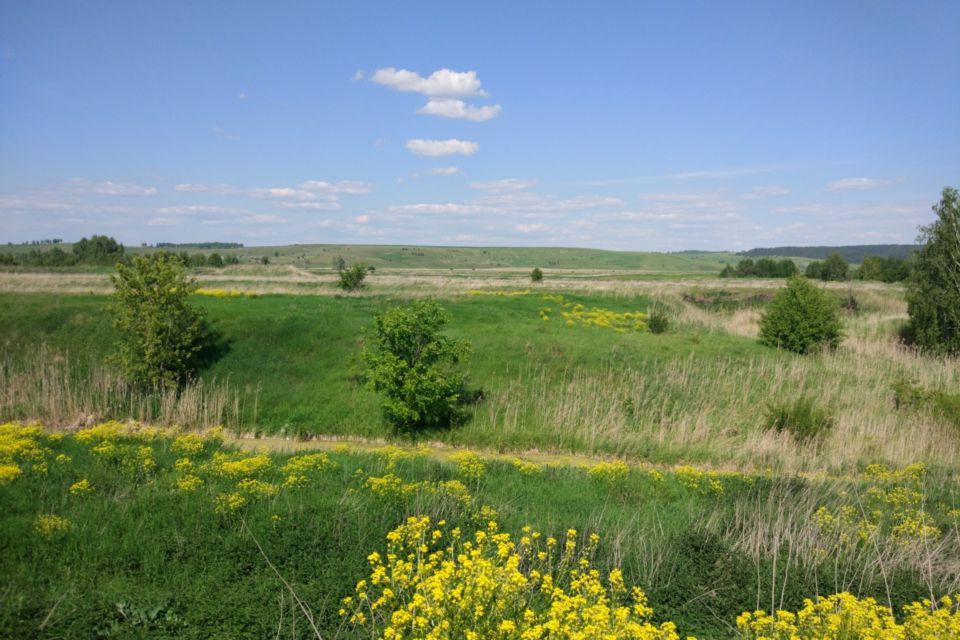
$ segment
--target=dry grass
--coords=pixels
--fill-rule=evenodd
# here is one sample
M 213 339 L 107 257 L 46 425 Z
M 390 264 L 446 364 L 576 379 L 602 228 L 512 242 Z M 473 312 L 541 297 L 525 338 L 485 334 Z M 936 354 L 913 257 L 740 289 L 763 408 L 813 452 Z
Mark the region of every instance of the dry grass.
M 256 392 L 242 393 L 232 388 L 228 382 L 214 380 L 188 383 L 181 390 L 165 390 L 147 393 L 129 386 L 110 369 L 94 361 L 78 366 L 66 356 L 41 346 L 35 351 L 15 358 L 5 354 L 0 372 L 0 413 L 4 418 L 39 422 L 52 427 L 88 426 L 107 419 L 129 419 L 165 426 L 175 425 L 193 428 L 227 427 L 238 431 L 243 428 L 244 403 L 253 403 L 254 415 L 257 399 Z
M 488 438 L 505 442 L 542 440 L 546 424 L 550 440 L 544 445 L 560 450 L 599 451 L 631 456 L 657 455 L 669 459 L 696 459 L 739 468 L 774 468 L 786 471 L 840 470 L 859 464 L 881 461 L 900 466 L 918 461 L 953 466 L 960 457 L 960 436 L 954 426 L 927 412 L 893 409 L 892 384 L 904 376 L 927 388 L 951 389 L 960 387 L 960 368 L 956 359 L 923 358 L 899 346 L 893 339 L 853 337 L 853 346 L 811 357 L 695 360 L 678 360 L 666 365 L 640 362 L 632 370 L 612 369 L 601 372 L 576 370 L 559 377 L 531 368 L 503 387 L 492 391 L 477 417 L 475 429 L 490 431 Z M 789 436 L 764 429 L 767 403 L 775 399 L 781 403 L 812 396 L 836 416 L 835 428 L 818 444 L 799 443 Z

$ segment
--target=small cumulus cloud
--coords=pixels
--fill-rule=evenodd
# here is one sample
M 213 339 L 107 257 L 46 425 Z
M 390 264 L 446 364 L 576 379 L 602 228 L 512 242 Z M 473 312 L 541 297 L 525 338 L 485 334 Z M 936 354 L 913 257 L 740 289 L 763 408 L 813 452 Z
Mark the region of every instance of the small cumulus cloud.
M 866 190 L 880 188 L 889 185 L 893 181 L 863 177 L 856 177 L 839 180 L 829 183 L 827 187 L 829 191 L 852 190 Z
M 369 222 L 370 220 L 370 216 L 366 214 L 362 214 L 364 215 L 359 215 L 355 217 L 355 221 L 360 224 L 365 224 Z
M 432 115 L 454 119 L 462 119 L 479 122 L 490 120 L 500 114 L 501 108 L 500 104 L 479 107 L 470 105 L 459 99 L 431 99 L 416 112 L 422 115 Z
M 413 71 L 389 67 L 379 69 L 370 77 L 371 81 L 401 92 L 414 92 L 433 97 L 443 97 L 482 96 L 487 94 L 481 89 L 481 84 L 475 71 L 459 72 L 444 68 L 434 72 L 429 77 L 423 77 Z
M 407 141 L 406 148 L 413 154 L 424 157 L 436 157 L 459 154 L 462 155 L 472 155 L 478 150 L 479 146 L 476 142 L 466 141 L 462 141 L 458 139 L 437 140 L 412 139 Z
M 361 69 L 357 69 L 351 78 L 351 82 L 359 82 L 363 80 L 365 76 L 365 72 Z
M 237 94 L 237 97 L 236 97 L 238 101 L 242 101 L 246 100 L 248 96 L 245 92 L 242 91 Z

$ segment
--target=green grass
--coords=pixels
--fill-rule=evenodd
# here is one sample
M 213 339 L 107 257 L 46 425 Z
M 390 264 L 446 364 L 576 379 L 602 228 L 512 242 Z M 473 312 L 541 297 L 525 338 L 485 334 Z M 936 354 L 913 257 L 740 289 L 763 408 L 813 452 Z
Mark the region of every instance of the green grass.
M 955 426 L 942 415 L 907 407 L 892 414 L 893 383 L 907 375 L 931 389 L 948 390 L 960 383 L 960 370 L 951 362 L 905 353 L 890 342 L 897 325 L 888 319 L 887 291 L 865 295 L 864 313 L 846 320 L 852 338 L 868 345 L 801 357 L 759 345 L 753 338 L 730 334 L 727 328 L 755 309 L 703 310 L 682 301 L 677 289 L 665 303 L 676 319 L 669 333 L 617 332 L 599 327 L 565 326 L 560 305 L 536 293 L 517 297 L 459 295 L 440 300 L 451 316 L 448 334 L 471 341 L 475 352 L 467 366 L 472 386 L 483 393 L 464 426 L 422 434 L 425 439 L 497 450 L 538 450 L 753 468 L 841 470 L 878 461 L 901 465 L 917 462 L 952 465 L 960 449 Z M 368 438 L 394 437 L 380 417 L 379 398 L 362 384 L 358 351 L 375 312 L 405 300 L 386 296 L 338 297 L 271 295 L 253 298 L 196 298 L 227 347 L 200 375 L 209 388 L 226 385 L 238 396 L 245 430 L 299 437 L 313 434 Z M 45 413 L 48 381 L 30 380 L 32 370 L 57 371 L 62 365 L 56 354 L 68 354 L 79 394 L 83 395 L 85 367 L 105 359 L 114 339 L 104 295 L 4 294 L 0 296 L 0 377 L 14 371 L 27 372 L 4 388 L 33 387 L 32 401 L 0 402 L 0 416 L 23 419 L 44 418 L 67 424 L 86 419 L 66 403 L 61 414 Z M 768 430 L 763 417 L 772 402 L 791 402 L 801 397 L 817 397 L 836 419 L 836 429 L 819 441 L 800 443 Z M 569 295 L 568 300 L 622 311 L 647 309 L 652 302 L 642 295 Z M 112 409 L 90 405 L 84 411 L 103 417 L 127 418 L 125 402 Z M 538 313 L 551 308 L 547 322 Z
M 364 327 L 370 325 L 375 311 L 403 302 L 384 297 L 336 298 L 305 296 L 267 296 L 256 298 L 216 299 L 197 297 L 195 302 L 207 312 L 212 328 L 224 338 L 228 351 L 201 374 L 205 379 L 227 379 L 240 389 L 260 389 L 256 425 L 269 432 L 339 433 L 375 437 L 387 434 L 380 420 L 377 396 L 363 388 L 356 378 L 362 371 L 358 357 Z M 552 304 L 535 295 L 514 298 L 461 297 L 441 302 L 451 315 L 449 334 L 472 342 L 474 353 L 468 367 L 473 385 L 487 391 L 502 387 L 530 370 L 548 372 L 548 384 L 560 383 L 578 369 L 600 371 L 689 358 L 700 359 L 754 357 L 766 352 L 750 340 L 717 334 L 704 340 L 688 334 L 617 333 L 596 327 L 565 327 L 556 310 L 550 323 L 539 320 L 538 309 Z M 80 361 L 88 357 L 101 359 L 111 351 L 114 335 L 106 309 L 107 296 L 57 296 L 21 294 L 0 296 L 0 343 L 12 352 L 43 343 Z M 644 298 L 574 296 L 572 300 L 622 311 L 645 309 L 649 302 Z M 529 446 L 546 446 L 548 442 L 527 442 Z
M 93 446 L 68 438 L 47 442 L 49 471 L 41 474 L 21 461 L 26 474 L 0 487 L 0 572 L 4 577 L 0 636 L 81 639 L 97 637 L 208 638 L 248 638 L 313 636 L 241 522 L 242 517 L 272 562 L 312 610 L 324 638 L 347 637 L 336 614 L 341 600 L 369 570 L 365 556 L 384 547 L 385 534 L 410 514 L 428 514 L 469 531 L 495 516 L 503 530 L 516 534 L 526 523 L 547 535 L 562 536 L 567 527 L 602 536 L 597 563 L 603 570 L 622 565 L 627 583 L 640 585 L 647 593 L 658 620 L 675 620 L 681 633 L 706 638 L 728 638 L 736 614 L 759 607 L 799 608 L 803 598 L 845 589 L 901 605 L 944 589 L 946 570 L 938 564 L 934 582 L 925 583 L 920 571 L 888 556 L 886 583 L 869 545 L 821 560 L 804 545 L 815 508 L 838 509 L 868 488 L 861 480 L 812 480 L 731 474 L 702 478 L 690 473 L 666 473 L 661 481 L 641 469 L 606 483 L 575 467 L 548 467 L 533 475 L 523 474 L 507 462 L 489 462 L 482 480 L 469 486 L 475 502 L 467 508 L 418 491 L 405 498 L 378 497 L 364 487 L 364 478 L 394 472 L 406 482 L 457 479 L 456 465 L 429 457 L 405 456 L 392 465 L 387 454 L 348 452 L 330 453 L 334 468 L 316 474 L 305 488 L 282 489 L 276 497 L 256 499 L 235 513 L 216 513 L 215 495 L 236 491 L 237 481 L 200 471 L 206 482 L 195 494 L 177 491 L 176 453 L 168 439 L 115 439 L 117 446 L 149 447 L 157 467 L 138 476 L 92 451 Z M 955 474 L 928 478 L 923 487 L 931 516 L 949 543 L 942 554 L 956 553 L 948 539 L 957 531 L 947 512 L 958 500 Z M 47 540 L 32 529 L 39 514 L 55 514 L 70 519 L 70 531 Z M 790 537 L 766 539 L 767 550 L 749 551 L 753 525 L 780 527 Z M 273 467 L 257 477 L 282 484 L 280 468 L 289 456 L 272 456 Z M 86 478 L 94 489 L 89 496 L 71 496 L 69 486 Z M 203 453 L 190 456 L 196 468 L 209 461 L 216 448 L 209 443 Z M 480 504 L 492 506 L 499 515 L 477 520 Z M 879 538 L 877 552 L 888 553 L 886 538 Z M 55 462 L 61 452 L 71 456 L 70 462 Z

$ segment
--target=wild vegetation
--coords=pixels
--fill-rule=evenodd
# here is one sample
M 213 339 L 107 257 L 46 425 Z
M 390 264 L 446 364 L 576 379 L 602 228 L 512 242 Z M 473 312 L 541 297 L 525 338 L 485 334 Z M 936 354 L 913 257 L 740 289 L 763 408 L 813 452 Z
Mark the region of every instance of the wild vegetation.
M 195 637 L 214 632 L 237 637 L 418 637 L 433 629 L 439 637 L 544 637 L 606 630 L 618 637 L 755 638 L 776 621 L 815 630 L 837 618 L 853 630 L 866 630 L 877 615 L 907 638 L 950 638 L 960 622 L 954 599 L 930 603 L 930 593 L 951 594 L 960 589 L 956 469 L 870 465 L 849 476 L 800 476 L 594 461 L 575 466 L 558 459 L 480 454 L 421 446 L 364 448 L 343 443 L 279 454 L 225 447 L 223 431 L 189 432 L 110 422 L 66 434 L 28 425 L 0 424 L 0 493 L 6 506 L 0 529 L 7 552 L 0 559 L 10 594 L 0 612 L 0 630 L 6 637 Z M 817 606 L 817 616 L 779 613 Z
M 550 266 L 550 277 L 533 284 L 529 264 L 486 272 L 379 268 L 369 285 L 343 296 L 335 267 L 342 251 L 315 273 L 260 250 L 271 264 L 207 267 L 188 279 L 179 258 L 165 253 L 136 254 L 111 285 L 97 273 L 8 273 L 0 303 L 0 496 L 6 508 L 0 518 L 0 569 L 10 585 L 0 615 L 0 635 L 14 637 L 172 637 L 595 638 L 814 638 L 835 627 L 855 639 L 881 628 L 887 638 L 953 638 L 960 626 L 956 597 L 960 588 L 960 366 L 949 350 L 915 349 L 900 339 L 916 289 L 863 279 L 708 279 L 696 273 L 587 272 Z M 127 334 L 130 369 L 111 359 L 119 335 L 108 310 L 112 299 Z M 159 327 L 184 344 L 170 347 Z

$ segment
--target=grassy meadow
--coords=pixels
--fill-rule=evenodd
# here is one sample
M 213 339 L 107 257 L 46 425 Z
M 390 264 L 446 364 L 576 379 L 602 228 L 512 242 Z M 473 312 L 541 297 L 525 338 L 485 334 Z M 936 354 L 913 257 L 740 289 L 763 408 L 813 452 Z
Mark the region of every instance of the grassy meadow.
M 386 549 L 387 534 L 415 515 L 471 532 L 495 525 L 518 538 L 526 525 L 560 541 L 573 528 L 581 550 L 594 533 L 601 537 L 588 559 L 603 575 L 620 566 L 626 583 L 641 586 L 653 610 L 650 624 L 675 623 L 680 636 L 748 638 L 736 619 L 743 611 L 799 610 L 806 598 L 846 592 L 890 606 L 903 621 L 903 605 L 960 591 L 960 420 L 949 411 L 895 402 L 897 384 L 955 395 L 960 388 L 960 362 L 917 355 L 898 344 L 897 331 L 907 315 L 901 287 L 862 282 L 824 287 L 839 303 L 856 298 L 856 310 L 843 311 L 844 341 L 837 351 L 801 356 L 758 345 L 757 322 L 781 280 L 721 280 L 712 276 L 729 256 L 718 254 L 656 254 L 647 262 L 630 254 L 501 249 L 331 247 L 277 248 L 269 267 L 247 265 L 199 273 L 203 293 L 192 300 L 206 312 L 213 338 L 198 378 L 178 393 L 145 394 L 129 389 L 105 360 L 115 341 L 108 311 L 110 281 L 102 273 L 0 272 L 0 421 L 15 421 L 0 428 L 0 544 L 3 575 L 10 576 L 0 606 L 0 637 L 370 637 L 371 632 L 338 612 L 370 571 L 369 554 Z M 392 433 L 382 420 L 377 396 L 363 385 L 359 351 L 375 312 L 424 296 L 439 301 L 452 317 L 445 333 L 471 342 L 470 385 L 481 392 L 464 426 L 422 433 L 415 440 Z M 831 416 L 832 426 L 821 438 L 804 440 L 769 427 L 774 406 L 808 398 Z M 327 264 L 336 255 L 377 266 L 365 291 L 339 294 Z M 625 313 L 664 310 L 671 328 L 660 335 L 618 323 Z M 546 270 L 545 282 L 532 286 L 525 270 L 537 263 Z M 158 428 L 126 425 L 129 418 Z

